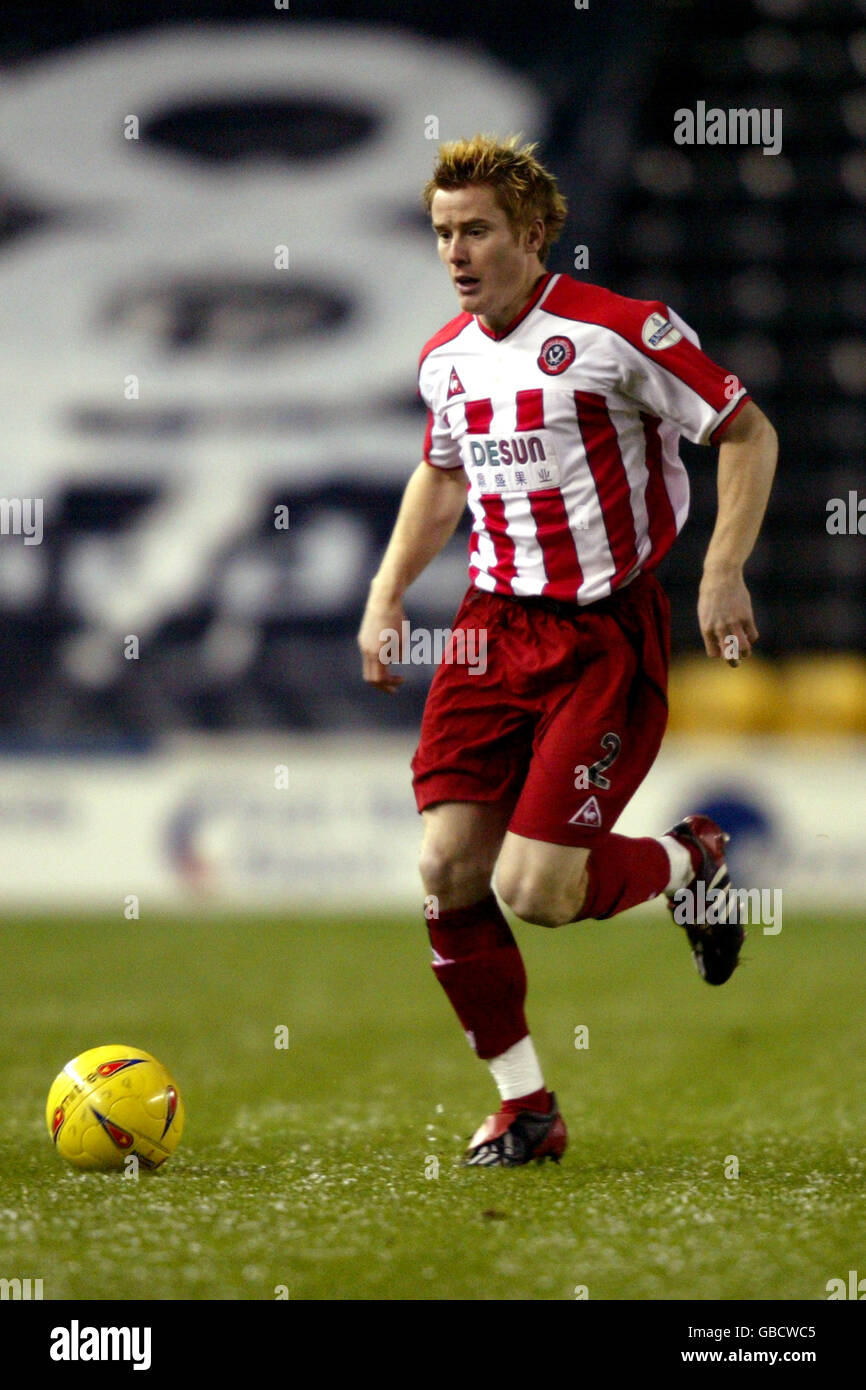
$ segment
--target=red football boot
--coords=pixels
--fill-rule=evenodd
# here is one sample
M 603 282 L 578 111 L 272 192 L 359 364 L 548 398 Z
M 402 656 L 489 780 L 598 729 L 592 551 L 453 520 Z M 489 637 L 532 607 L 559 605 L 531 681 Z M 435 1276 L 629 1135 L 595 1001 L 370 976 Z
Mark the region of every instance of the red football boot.
M 555 1095 L 551 1092 L 551 1110 L 547 1113 L 521 1111 L 515 1115 L 500 1112 L 487 1118 L 471 1139 L 463 1161 L 463 1166 L 521 1166 L 534 1161 L 541 1162 L 549 1158 L 558 1163 L 567 1146 L 567 1129 L 558 1109 Z
M 725 847 L 731 837 L 705 815 L 690 815 L 665 833 L 687 846 L 698 850 L 700 868 L 685 887 L 669 895 L 668 906 L 675 919 L 686 931 L 699 974 L 709 985 L 721 985 L 729 979 L 738 963 L 740 951 L 746 935 L 738 920 L 728 922 L 730 880 L 725 859 Z

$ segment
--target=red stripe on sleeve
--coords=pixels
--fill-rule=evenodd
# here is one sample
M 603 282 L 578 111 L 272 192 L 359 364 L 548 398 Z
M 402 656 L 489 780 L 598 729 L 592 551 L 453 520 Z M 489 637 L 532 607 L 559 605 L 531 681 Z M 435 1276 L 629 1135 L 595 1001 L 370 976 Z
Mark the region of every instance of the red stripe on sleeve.
M 714 431 L 710 434 L 710 443 L 714 445 L 720 442 L 724 435 L 730 424 L 737 416 L 745 405 L 751 401 L 751 397 L 746 393 L 731 412 Z
M 456 471 L 463 468 L 462 461 L 455 464 L 446 465 L 433 463 L 430 457 L 430 453 L 433 446 L 433 437 L 434 417 L 432 412 L 428 407 L 427 414 L 427 422 L 424 439 L 422 458 L 430 467 L 434 467 L 439 471 Z M 442 418 L 442 422 L 446 427 L 448 424 L 447 411 Z
M 588 464 L 595 483 L 615 570 L 612 582 L 612 588 L 632 570 L 637 561 L 637 546 L 634 520 L 630 497 L 630 486 L 620 451 L 618 439 L 603 396 L 595 393 L 576 391 L 575 396 L 579 429 L 584 443 Z
M 684 336 L 679 342 L 659 353 L 654 353 L 639 341 L 634 344 L 647 358 L 669 371 L 693 390 L 717 411 L 724 409 L 731 397 L 727 394 L 733 374 L 727 372 Z

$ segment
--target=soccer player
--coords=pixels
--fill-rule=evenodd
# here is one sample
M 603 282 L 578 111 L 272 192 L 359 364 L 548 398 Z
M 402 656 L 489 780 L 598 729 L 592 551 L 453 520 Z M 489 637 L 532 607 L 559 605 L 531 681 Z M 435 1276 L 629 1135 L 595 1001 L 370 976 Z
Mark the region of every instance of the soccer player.
M 424 346 L 418 388 L 429 410 L 423 459 L 408 482 L 392 535 L 371 588 L 358 637 L 365 680 L 390 693 L 401 683 L 383 656 L 383 634 L 404 622 L 403 593 L 453 535 L 468 499 L 473 518 L 469 558 L 470 585 L 454 623 L 451 645 L 431 684 L 413 765 L 415 797 L 425 825 L 421 864 L 435 971 L 478 1057 L 488 1061 L 501 1104 L 472 1137 L 464 1163 L 507 1166 L 562 1156 L 568 1137 L 554 1094 L 547 1090 L 525 1017 L 526 975 L 518 947 L 493 891 L 523 920 L 549 927 L 610 917 L 664 893 L 728 888 L 724 831 L 704 815 L 689 815 L 661 837 L 626 838 L 612 829 L 656 757 L 666 724 L 670 605 L 653 572 L 686 521 L 689 493 L 677 439 L 719 445 L 717 518 L 704 563 L 697 613 L 707 655 L 737 665 L 758 638 L 743 572 L 766 510 L 776 459 L 776 432 L 737 380 L 702 353 L 695 332 L 664 304 L 631 299 L 544 269 L 548 251 L 565 223 L 565 200 L 530 146 L 480 136 L 442 146 L 423 196 L 461 311 Z M 744 930 L 721 911 L 685 926 L 698 970 L 709 984 L 725 983 L 737 965 Z M 460 658 L 484 648 L 485 663 Z

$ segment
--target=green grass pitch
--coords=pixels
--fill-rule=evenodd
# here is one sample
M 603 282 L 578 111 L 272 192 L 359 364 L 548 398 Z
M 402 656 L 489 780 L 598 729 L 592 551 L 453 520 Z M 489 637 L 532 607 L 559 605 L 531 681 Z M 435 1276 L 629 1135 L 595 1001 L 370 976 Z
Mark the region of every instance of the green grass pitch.
M 422 919 L 225 918 L 7 919 L 0 931 L 4 1044 L 0 1069 L 0 1277 L 42 1279 L 45 1299 L 368 1299 L 571 1300 L 581 1290 L 598 1300 L 825 1299 L 828 1280 L 866 1269 L 866 1062 L 863 1043 L 862 924 L 857 917 L 788 914 L 777 937 L 752 926 L 740 971 L 720 990 L 698 980 L 683 934 L 658 905 L 609 922 L 546 931 L 517 925 L 530 979 L 529 1016 L 548 1083 L 557 1090 L 571 1135 L 564 1162 L 515 1170 L 464 1170 L 458 1162 L 466 1138 L 496 1102 L 486 1067 L 474 1058 L 432 974 Z M 52 1150 L 43 1115 L 49 1083 L 66 1060 L 88 1047 L 116 1041 L 149 1049 L 172 1070 L 186 1102 L 186 1130 L 179 1150 L 159 1173 L 139 1179 L 76 1172 Z M 280 1027 L 289 1029 L 289 1048 L 275 1047 Z

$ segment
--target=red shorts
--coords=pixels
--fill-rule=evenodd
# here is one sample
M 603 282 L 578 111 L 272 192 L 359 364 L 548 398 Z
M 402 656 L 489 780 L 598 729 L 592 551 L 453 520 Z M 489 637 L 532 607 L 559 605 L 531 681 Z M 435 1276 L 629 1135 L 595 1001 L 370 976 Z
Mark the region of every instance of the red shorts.
M 423 716 L 419 745 L 411 764 L 418 811 L 446 801 L 503 803 L 513 807 L 508 829 L 524 837 L 567 846 L 590 847 L 610 831 L 657 756 L 667 721 L 667 677 L 669 658 L 669 602 L 653 574 L 642 574 L 623 590 L 590 606 L 568 609 L 544 599 L 513 599 L 471 588 L 463 600 L 452 629 L 454 634 L 433 680 Z

